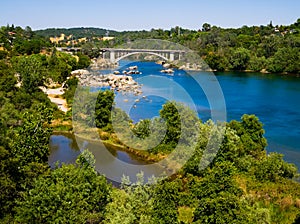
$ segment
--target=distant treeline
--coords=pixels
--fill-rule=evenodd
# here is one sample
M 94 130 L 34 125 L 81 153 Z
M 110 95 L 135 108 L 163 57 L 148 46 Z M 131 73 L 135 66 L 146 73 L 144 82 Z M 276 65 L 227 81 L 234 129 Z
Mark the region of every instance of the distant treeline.
M 37 34 L 44 37 L 52 37 L 59 36 L 62 34 L 64 34 L 68 36 L 71 35 L 75 38 L 91 37 L 100 36 L 111 35 L 115 35 L 119 32 L 116 31 L 99 28 L 89 28 L 80 27 L 76 28 L 68 28 L 70 29 L 64 28 L 50 28 L 43 30 L 39 30 L 35 31 L 36 33 Z
M 272 21 L 269 25 L 254 26 L 250 27 L 246 26 L 239 28 L 220 28 L 206 23 L 198 30 L 190 30 L 179 27 L 171 28 L 170 30 L 156 29 L 137 31 L 126 31 L 120 32 L 95 28 L 51 29 L 36 31 L 37 34 L 47 37 L 58 35 L 62 33 L 67 35 L 71 34 L 75 37 L 85 37 L 102 36 L 108 34 L 116 38 L 109 41 L 101 41 L 90 39 L 90 43 L 79 44 L 87 49 L 97 47 L 112 47 L 124 43 L 138 39 L 163 39 L 181 44 L 197 52 L 206 62 L 212 69 L 220 71 L 231 70 L 245 71 L 243 70 L 258 71 L 280 73 L 288 73 L 299 74 L 300 70 L 300 53 L 299 49 L 300 45 L 300 18 L 295 23 L 286 26 L 280 25 L 273 26 Z

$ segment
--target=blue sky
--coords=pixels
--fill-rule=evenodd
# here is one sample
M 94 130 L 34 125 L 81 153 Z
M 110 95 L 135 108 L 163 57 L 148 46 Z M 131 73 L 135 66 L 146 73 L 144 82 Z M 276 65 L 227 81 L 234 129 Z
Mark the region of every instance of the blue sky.
M 13 24 L 24 27 L 28 25 L 35 29 L 40 29 L 54 27 L 97 27 L 118 30 L 148 30 L 152 28 L 159 28 L 168 29 L 172 27 L 179 26 L 191 29 L 200 29 L 203 23 L 207 22 L 213 25 L 224 27 L 240 27 L 244 25 L 250 26 L 255 25 L 267 24 L 272 20 L 274 25 L 279 24 L 290 24 L 295 22 L 300 16 L 300 0 L 208 0 L 204 1 L 200 0 L 97 0 L 8 0 L 1 0 L 0 7 L 0 25 Z

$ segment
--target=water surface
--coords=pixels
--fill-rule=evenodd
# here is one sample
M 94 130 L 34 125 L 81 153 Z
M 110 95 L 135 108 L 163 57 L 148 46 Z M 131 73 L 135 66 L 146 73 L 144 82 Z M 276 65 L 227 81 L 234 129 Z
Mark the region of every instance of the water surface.
M 122 61 L 120 71 L 131 65 L 138 65 L 139 69 L 144 74 L 140 75 L 133 75 L 134 79 L 144 86 L 142 88 L 146 96 L 136 96 L 128 94 L 122 97 L 130 99 L 139 99 L 139 101 L 130 106 L 129 114 L 134 122 L 147 118 L 158 116 L 163 104 L 166 102 L 168 97 L 172 97 L 178 101 L 189 104 L 186 97 L 179 92 L 177 86 L 169 83 L 172 82 L 177 83 L 185 90 L 193 101 L 196 110 L 200 118 L 205 121 L 211 118 L 211 111 L 220 109 L 211 107 L 205 93 L 201 87 L 192 77 L 195 75 L 200 76 L 209 86 L 213 82 L 218 82 L 222 89 L 225 101 L 227 114 L 227 121 L 234 119 L 239 121 L 243 114 L 255 114 L 264 125 L 265 135 L 268 141 L 267 152 L 277 152 L 285 154 L 285 160 L 295 163 L 300 168 L 300 78 L 291 76 L 284 76 L 276 74 L 245 73 L 235 72 L 221 72 L 215 73 L 217 81 L 211 73 L 203 72 L 188 72 L 176 70 L 173 76 L 166 75 L 160 72 L 162 67 L 152 62 L 134 62 Z M 73 137 L 58 135 L 53 135 L 50 142 L 51 150 L 51 154 L 49 158 L 49 163 L 53 165 L 55 161 L 59 160 L 67 163 L 73 162 L 80 152 Z M 116 158 L 134 164 L 142 164 L 143 162 L 124 152 L 112 150 Z M 123 98 L 117 99 L 117 105 L 125 108 L 129 106 L 122 100 Z M 169 80 L 171 82 L 159 82 L 154 78 L 150 78 L 159 76 Z M 89 148 L 96 148 L 93 145 Z M 142 77 L 150 77 L 146 79 Z

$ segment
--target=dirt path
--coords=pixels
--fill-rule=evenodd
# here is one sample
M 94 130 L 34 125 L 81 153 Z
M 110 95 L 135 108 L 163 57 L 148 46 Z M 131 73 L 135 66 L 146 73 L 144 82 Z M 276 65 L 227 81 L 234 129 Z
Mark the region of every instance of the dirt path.
M 66 100 L 61 98 L 61 96 L 64 92 L 63 88 L 62 87 L 54 89 L 48 89 L 44 87 L 40 87 L 41 90 L 47 95 L 51 102 L 55 103 L 61 111 L 66 112 L 69 110 Z

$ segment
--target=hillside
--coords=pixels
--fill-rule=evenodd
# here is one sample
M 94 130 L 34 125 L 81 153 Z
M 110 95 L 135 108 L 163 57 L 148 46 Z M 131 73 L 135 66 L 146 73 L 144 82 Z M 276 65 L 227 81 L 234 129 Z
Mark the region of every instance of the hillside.
M 90 27 L 86 28 L 82 27 L 77 27 L 79 28 L 50 28 L 43 30 L 39 30 L 35 31 L 35 33 L 41 36 L 49 38 L 50 37 L 56 36 L 60 36 L 62 33 L 68 36 L 69 35 L 73 35 L 74 38 L 92 37 L 99 36 L 104 36 L 108 34 L 111 35 L 115 35 L 119 32 L 116 31 L 99 28 L 94 28 Z

